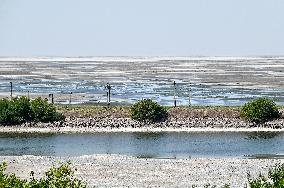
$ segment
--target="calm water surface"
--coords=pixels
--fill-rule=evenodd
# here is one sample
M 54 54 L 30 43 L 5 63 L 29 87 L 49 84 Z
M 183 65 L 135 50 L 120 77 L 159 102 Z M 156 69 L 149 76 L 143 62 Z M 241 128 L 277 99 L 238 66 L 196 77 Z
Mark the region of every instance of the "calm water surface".
M 284 133 L 276 133 L 268 132 L 264 133 L 254 132 L 252 133 L 107 133 L 85 134 L 20 134 L 10 133 L 0 134 L 0 155 L 31 155 L 64 156 L 75 156 L 97 154 L 120 154 L 139 157 L 160 158 L 179 158 L 202 157 L 266 157 L 270 158 L 277 157 L 283 157 L 284 153 Z

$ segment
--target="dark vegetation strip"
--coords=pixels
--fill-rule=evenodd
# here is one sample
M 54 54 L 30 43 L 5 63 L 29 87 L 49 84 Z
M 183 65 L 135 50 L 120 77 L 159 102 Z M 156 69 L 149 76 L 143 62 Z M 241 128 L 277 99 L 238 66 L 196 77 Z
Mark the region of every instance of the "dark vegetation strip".
M 31 171 L 29 180 L 25 179 L 21 179 L 15 176 L 17 175 L 13 174 L 7 174 L 5 173 L 6 167 L 6 163 L 2 163 L 1 165 L 0 163 L 0 187 L 3 188 L 57 188 L 86 188 L 86 184 L 81 180 L 80 180 L 74 176 L 74 171 L 70 168 L 70 163 L 66 163 L 59 166 L 58 168 L 54 167 L 50 168 L 46 173 L 45 171 L 45 177 L 39 179 L 35 179 L 34 177 L 34 173 L 35 172 Z
M 51 122 L 64 120 L 66 118 L 61 114 L 56 111 L 56 107 L 51 104 L 50 104 L 44 99 L 40 98 L 40 97 L 33 100 L 28 99 L 30 98 L 24 97 L 18 97 L 16 98 L 9 99 L 3 98 L 5 99 L 0 100 L 0 124 L 5 125 L 10 125 L 19 124 L 27 122 Z
M 131 106 L 109 106 L 75 105 L 60 105 L 54 106 L 53 104 L 49 104 L 47 100 L 41 98 L 37 98 L 32 100 L 26 97 L 21 97 L 17 98 L 0 100 L 0 125 L 15 125 L 30 122 L 31 124 L 35 122 L 47 122 L 64 121 L 65 117 L 78 118 L 96 118 L 100 119 L 107 118 L 131 118 L 138 121 L 145 122 L 156 122 L 168 120 L 187 120 L 197 118 L 201 119 L 212 118 L 221 118 L 241 119 L 256 123 L 263 123 L 267 121 L 279 118 L 283 118 L 283 108 L 279 109 L 273 101 L 265 98 L 260 98 L 252 101 L 240 107 L 216 106 L 192 106 L 188 107 L 184 106 L 176 107 L 164 107 L 149 99 L 145 99 L 138 102 Z

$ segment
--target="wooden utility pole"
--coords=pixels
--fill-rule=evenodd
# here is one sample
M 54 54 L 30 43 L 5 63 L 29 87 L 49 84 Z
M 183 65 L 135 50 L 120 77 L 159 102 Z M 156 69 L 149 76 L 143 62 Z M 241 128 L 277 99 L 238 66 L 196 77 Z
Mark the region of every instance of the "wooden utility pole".
M 110 101 L 111 89 L 111 85 L 108 83 L 107 82 L 106 88 L 108 89 L 107 94 L 107 101 L 108 105 L 110 105 Z
M 12 90 L 13 85 L 11 81 L 10 84 L 10 96 L 12 100 L 13 92 L 13 88 Z
M 54 104 L 54 94 L 49 94 L 49 97 L 51 97 L 51 103 Z
M 175 81 L 173 82 L 174 88 L 174 107 L 176 107 L 176 82 Z
M 71 105 L 71 100 L 72 92 L 70 92 L 69 105 Z
M 189 96 L 189 108 L 191 105 L 191 83 L 189 83 L 189 94 L 188 92 Z
M 30 84 L 28 84 L 28 101 L 30 98 L 30 89 L 29 91 L 30 87 Z

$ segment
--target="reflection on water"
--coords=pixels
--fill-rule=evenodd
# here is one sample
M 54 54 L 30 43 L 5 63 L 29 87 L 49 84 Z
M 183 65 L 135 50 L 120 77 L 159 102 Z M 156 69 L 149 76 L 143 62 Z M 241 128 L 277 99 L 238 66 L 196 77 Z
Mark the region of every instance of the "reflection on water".
M 270 158 L 281 157 L 284 155 L 284 133 L 260 132 L 249 133 L 225 132 L 213 132 L 203 133 L 192 132 L 190 133 L 108 133 L 56 134 L 47 134 L 43 133 L 39 134 L 21 133 L 0 133 L 0 155 L 34 155 L 57 156 L 76 156 L 98 154 L 117 154 L 135 156 L 141 158 L 178 158 L 205 157 L 247 157 L 251 158 L 256 157 L 266 157 Z
M 156 140 L 162 137 L 164 137 L 162 136 L 166 133 L 156 132 L 136 132 L 138 133 L 133 133 L 134 137 L 138 139 L 146 139 L 144 140 L 151 139 Z
M 284 159 L 284 155 L 280 155 L 266 154 L 253 154 L 255 155 L 250 155 L 244 156 L 251 159 Z
M 38 132 L 32 133 L 27 132 L 22 133 L 8 132 L 1 132 L 0 135 L 0 139 L 3 138 L 27 138 L 36 137 L 34 138 L 49 137 L 57 134 L 55 133 L 42 133 Z
M 279 135 L 281 133 L 277 132 L 269 132 L 257 131 L 259 132 L 254 132 L 248 133 L 248 139 L 270 139 L 275 137 Z
M 152 155 L 138 155 L 135 157 L 143 159 L 148 159 L 152 158 L 157 159 L 179 159 L 180 158 L 184 159 L 187 157 L 179 157 L 179 158 L 176 156 L 175 155 L 171 156 L 166 156 Z M 190 159 L 191 157 L 190 156 L 186 159 Z
M 157 155 L 153 155 L 142 154 L 140 155 L 135 156 L 138 158 L 157 158 L 158 156 Z

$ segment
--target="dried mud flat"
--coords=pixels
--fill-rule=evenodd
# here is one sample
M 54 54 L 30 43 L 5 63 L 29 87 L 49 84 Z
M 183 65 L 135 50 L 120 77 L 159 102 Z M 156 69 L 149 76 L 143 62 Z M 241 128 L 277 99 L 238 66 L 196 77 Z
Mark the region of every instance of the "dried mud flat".
M 55 93 L 55 102 L 60 103 L 68 103 L 69 97 L 68 93 L 73 92 L 74 98 L 73 103 L 96 102 L 104 102 L 106 91 L 104 87 L 108 81 L 112 84 L 113 101 L 120 102 L 129 102 L 148 97 L 153 98 L 163 104 L 167 105 L 172 104 L 172 99 L 173 91 L 172 84 L 174 79 L 178 84 L 177 93 L 178 104 L 188 105 L 188 99 L 189 83 L 191 83 L 192 91 L 192 104 L 201 104 L 238 105 L 251 98 L 257 96 L 266 96 L 275 98 L 281 105 L 284 101 L 282 94 L 284 86 L 284 58 L 278 57 L 246 57 L 242 58 L 232 57 L 191 57 L 167 57 L 145 58 L 121 57 L 110 57 L 98 58 L 36 58 L 30 59 L 16 58 L 0 58 L 0 75 L 2 91 L 0 95 L 5 96 L 9 95 L 9 82 L 12 80 L 15 86 L 14 90 L 19 95 L 26 94 L 28 90 L 33 94 L 49 95 L 47 93 Z
M 257 176 L 259 172 L 266 173 L 268 169 L 278 163 L 283 163 L 284 159 L 252 159 L 230 158 L 203 158 L 181 159 L 144 159 L 119 155 L 91 155 L 91 156 L 69 157 L 29 156 L 1 156 L 0 161 L 7 161 L 8 165 L 7 173 L 13 173 L 22 178 L 29 178 L 29 173 L 32 169 L 37 177 L 42 177 L 44 172 L 53 165 L 57 165 L 61 162 L 72 161 L 72 169 L 77 169 L 75 175 L 88 183 L 89 187 L 95 186 L 99 188 L 108 187 L 190 187 L 194 184 L 201 188 L 208 183 L 219 186 L 229 184 L 233 187 L 239 188 L 244 186 L 247 182 L 247 174 L 249 173 L 253 176 Z
M 255 96 L 266 96 L 275 98 L 279 103 L 283 104 L 284 68 L 284 58 L 154 58 L 150 59 L 136 58 L 96 58 L 34 59 L 0 59 L 1 97 L 9 96 L 9 82 L 13 81 L 15 95 L 25 95 L 29 90 L 31 95 L 39 95 L 46 96 L 50 93 L 55 93 L 55 103 L 68 103 L 70 92 L 74 92 L 73 103 L 96 102 L 105 101 L 105 82 L 113 83 L 113 100 L 127 102 L 143 98 L 150 97 L 164 104 L 172 104 L 172 81 L 176 80 L 180 87 L 177 94 L 179 104 L 188 104 L 188 83 L 192 82 L 192 104 L 220 104 L 224 105 L 239 104 Z M 243 187 L 247 180 L 247 172 L 254 176 L 261 172 L 267 172 L 268 168 L 277 163 L 283 163 L 284 160 L 264 159 L 216 158 L 168 159 L 145 159 L 116 155 L 92 155 L 94 156 L 66 157 L 28 156 L 0 156 L 0 161 L 8 161 L 8 167 L 7 172 L 13 172 L 23 178 L 29 178 L 29 173 L 32 169 L 37 177 L 42 176 L 44 171 L 60 162 L 71 160 L 73 169 L 77 169 L 75 174 L 91 186 L 102 187 L 188 187 L 195 185 L 202 187 L 207 183 L 220 186 L 226 183 L 234 187 Z M 12 131 L 22 128 L 16 127 Z M 28 130 L 25 126 L 22 130 Z

